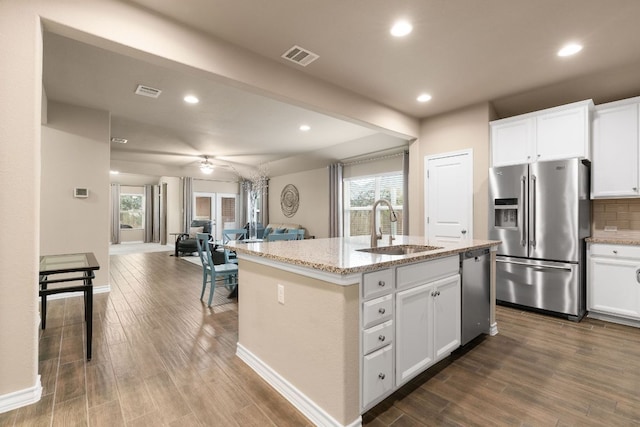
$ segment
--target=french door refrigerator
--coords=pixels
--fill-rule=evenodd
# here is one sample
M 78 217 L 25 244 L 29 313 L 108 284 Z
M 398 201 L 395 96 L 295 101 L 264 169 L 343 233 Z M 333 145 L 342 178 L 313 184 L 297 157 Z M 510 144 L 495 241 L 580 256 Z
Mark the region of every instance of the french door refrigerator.
M 491 168 L 489 174 L 490 213 L 489 218 L 489 238 L 503 241 L 498 248 L 496 260 L 496 300 L 561 314 L 578 321 L 585 314 L 586 306 L 585 283 L 586 268 L 584 239 L 590 235 L 589 162 L 578 159 L 560 160 Z

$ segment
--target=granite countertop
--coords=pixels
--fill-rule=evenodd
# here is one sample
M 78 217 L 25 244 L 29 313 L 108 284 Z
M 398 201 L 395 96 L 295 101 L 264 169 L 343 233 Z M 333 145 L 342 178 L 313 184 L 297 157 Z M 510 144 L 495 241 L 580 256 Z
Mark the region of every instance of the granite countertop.
M 236 251 L 240 255 L 248 255 L 261 257 L 298 266 L 320 270 L 325 272 L 343 275 L 372 271 L 377 269 L 456 254 L 473 249 L 489 248 L 493 246 L 497 246 L 502 242 L 493 240 L 473 240 L 463 243 L 431 242 L 423 237 L 413 236 L 397 236 L 392 246 L 403 245 L 438 246 L 438 249 L 418 253 L 401 255 L 373 254 L 356 250 L 370 247 L 370 236 L 358 236 L 346 238 L 331 238 L 284 241 L 245 243 L 238 241 L 233 241 L 226 244 L 226 248 Z M 384 236 L 378 244 L 379 247 L 388 246 L 388 237 Z

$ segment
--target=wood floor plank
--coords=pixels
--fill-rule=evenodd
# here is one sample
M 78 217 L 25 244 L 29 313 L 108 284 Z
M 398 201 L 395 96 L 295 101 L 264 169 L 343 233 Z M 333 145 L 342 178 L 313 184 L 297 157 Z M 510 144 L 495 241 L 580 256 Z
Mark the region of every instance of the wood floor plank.
M 56 404 L 80 397 L 84 398 L 86 393 L 85 372 L 84 359 L 58 366 L 58 379 L 56 383 L 55 400 Z
M 87 365 L 86 370 L 87 393 L 88 407 L 100 406 L 118 399 L 118 389 L 114 373 L 110 364 L 102 364 L 93 362 Z
M 167 372 L 163 372 L 144 379 L 145 383 L 153 401 L 158 409 L 158 414 L 165 423 L 171 422 L 191 413 L 187 403 Z
M 56 401 L 52 427 L 69 427 L 84 426 L 88 425 L 88 416 L 86 404 L 86 400 L 84 396 L 74 398 L 57 403 Z
M 111 401 L 95 406 L 89 408 L 89 420 L 91 427 L 122 427 L 126 426 L 122 413 L 119 400 L 116 399 Z
M 13 411 L 15 414 L 15 426 L 34 427 L 50 427 L 52 422 L 54 405 L 54 394 L 41 397 L 41 400 L 31 405 L 25 406 Z

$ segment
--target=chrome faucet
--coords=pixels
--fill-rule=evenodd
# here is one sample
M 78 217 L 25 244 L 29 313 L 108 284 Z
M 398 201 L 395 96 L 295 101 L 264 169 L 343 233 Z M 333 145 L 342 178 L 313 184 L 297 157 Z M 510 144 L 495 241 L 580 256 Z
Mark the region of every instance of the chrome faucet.
M 390 222 L 397 222 L 397 216 L 390 202 L 384 199 L 378 199 L 374 204 L 372 208 L 371 229 L 371 247 L 377 247 L 377 240 L 382 239 L 382 231 L 380 226 L 379 235 L 376 231 L 376 210 L 378 205 L 382 203 L 388 205 L 390 212 Z M 390 246 L 393 240 L 395 239 L 392 232 L 390 230 L 389 241 Z

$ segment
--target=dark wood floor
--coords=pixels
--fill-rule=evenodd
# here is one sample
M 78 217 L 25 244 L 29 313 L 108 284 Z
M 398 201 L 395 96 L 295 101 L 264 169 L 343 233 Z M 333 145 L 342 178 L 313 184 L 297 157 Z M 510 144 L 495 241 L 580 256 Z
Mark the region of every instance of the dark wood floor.
M 188 426 L 193 425 L 238 426 L 305 426 L 311 424 L 234 355 L 237 336 L 237 304 L 231 303 L 209 309 L 199 301 L 201 271 L 197 266 L 162 253 L 111 256 L 111 293 L 95 295 L 94 359 L 85 363 L 81 298 L 51 301 L 46 328 L 40 339 L 40 372 L 44 389 L 41 402 L 0 415 L 0 426 Z M 366 426 L 418 426 L 453 425 L 476 426 L 640 426 L 640 330 L 589 319 L 576 323 L 503 307 L 498 308 L 499 336 L 481 338 L 428 371 L 364 416 Z

